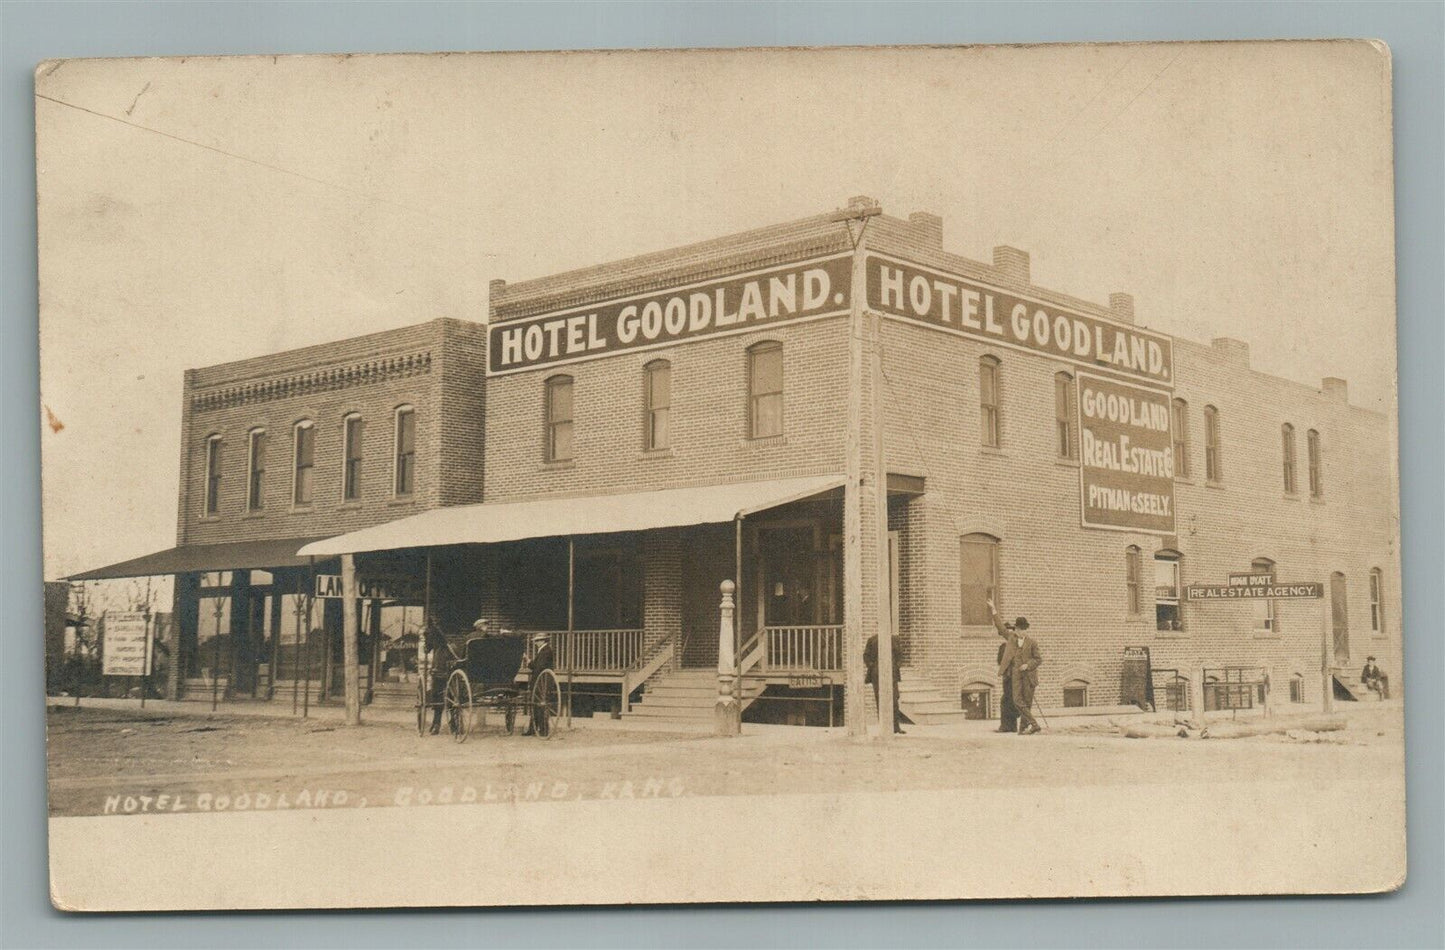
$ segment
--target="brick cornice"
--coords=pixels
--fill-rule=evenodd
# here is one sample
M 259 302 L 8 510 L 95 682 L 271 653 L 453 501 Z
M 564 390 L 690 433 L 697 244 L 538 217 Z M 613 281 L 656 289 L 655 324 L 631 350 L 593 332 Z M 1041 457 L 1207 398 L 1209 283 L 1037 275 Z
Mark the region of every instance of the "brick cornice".
M 369 385 L 391 380 L 429 374 L 432 366 L 432 355 L 429 349 L 408 354 L 357 361 L 348 365 L 300 373 L 287 374 L 236 384 L 215 386 L 191 396 L 191 409 L 197 413 L 244 405 Z

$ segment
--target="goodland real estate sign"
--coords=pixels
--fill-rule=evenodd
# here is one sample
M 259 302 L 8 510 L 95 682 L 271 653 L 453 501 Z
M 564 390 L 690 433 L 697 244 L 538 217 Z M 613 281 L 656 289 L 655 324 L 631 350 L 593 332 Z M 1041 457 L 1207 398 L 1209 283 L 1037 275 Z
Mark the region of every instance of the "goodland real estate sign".
M 1169 394 L 1082 373 L 1077 375 L 1082 526 L 1162 534 L 1175 534 L 1174 466 Z

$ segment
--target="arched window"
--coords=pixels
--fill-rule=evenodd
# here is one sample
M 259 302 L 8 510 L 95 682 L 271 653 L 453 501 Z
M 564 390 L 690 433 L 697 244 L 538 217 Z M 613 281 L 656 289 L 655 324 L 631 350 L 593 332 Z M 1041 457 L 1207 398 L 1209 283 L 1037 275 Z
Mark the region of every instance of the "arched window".
M 1304 699 L 1305 681 L 1303 675 L 1298 672 L 1294 672 L 1290 678 L 1289 683 L 1289 701 L 1292 703 L 1304 703 Z
M 364 434 L 365 425 L 362 415 L 353 412 L 345 416 L 343 420 L 343 500 L 350 501 L 360 500 L 361 495 Z
M 661 450 L 670 447 L 670 411 L 671 407 L 670 362 L 660 359 L 649 362 L 643 367 L 644 385 L 644 447 L 648 450 Z
M 416 479 L 416 413 L 413 406 L 403 405 L 395 409 L 394 428 L 394 493 L 398 496 L 409 496 L 414 492 Z
M 1386 631 L 1383 600 L 1383 574 L 1379 568 L 1372 568 L 1369 573 L 1369 586 L 1371 621 L 1371 628 L 1373 633 L 1382 634 Z
M 313 500 L 315 447 L 315 428 L 311 420 L 301 420 L 294 424 L 293 433 L 293 505 L 302 506 L 311 504 Z
M 1320 435 L 1314 428 L 1307 431 L 1307 460 L 1310 495 L 1315 498 L 1321 498 L 1323 493 Z
M 1221 434 L 1219 413 L 1216 407 L 1208 404 L 1204 409 L 1206 478 L 1210 482 L 1220 482 L 1222 478 Z
M 573 432 L 574 418 L 573 377 L 564 375 L 550 377 L 545 383 L 545 407 L 544 458 L 550 462 L 566 461 L 573 459 Z
M 1077 459 L 1075 427 L 1076 414 L 1075 391 L 1075 383 L 1072 375 L 1062 371 L 1055 374 L 1056 432 L 1056 451 L 1059 459 Z
M 1184 626 L 1181 608 L 1181 556 L 1177 551 L 1161 550 L 1154 557 L 1155 572 L 1156 630 L 1161 631 L 1182 631 Z
M 1186 401 L 1180 398 L 1174 398 L 1171 405 L 1171 425 L 1173 432 L 1174 471 L 1178 477 L 1186 478 L 1190 477 L 1188 408 Z
M 774 341 L 762 341 L 748 348 L 749 406 L 749 436 L 754 439 L 781 436 L 784 430 L 784 372 L 782 343 Z
M 1339 572 L 1333 572 L 1330 577 L 1331 619 L 1334 661 L 1338 664 L 1348 663 L 1350 655 L 1347 583 L 1345 575 Z
M 1252 599 L 1253 623 L 1256 632 L 1278 633 L 1279 628 L 1276 613 L 1276 607 L 1274 599 Z M 1266 557 L 1258 557 L 1251 561 L 1250 571 L 1254 574 L 1267 574 L 1272 577 L 1276 575 L 1276 562 Z
M 265 458 L 266 442 L 266 430 L 258 427 L 251 430 L 248 434 L 248 463 L 247 508 L 251 512 L 261 511 L 264 507 L 264 489 L 266 462 Z
M 1295 494 L 1297 489 L 1296 444 L 1294 427 L 1286 422 L 1281 429 L 1283 468 L 1283 481 L 1284 491 L 1289 494 Z
M 988 604 L 991 599 L 999 606 L 999 539 L 988 534 L 974 533 L 965 535 L 960 540 L 961 594 L 961 618 L 963 626 L 982 626 L 993 624 Z
M 1130 545 L 1125 548 L 1126 565 L 1126 609 L 1129 616 L 1138 616 L 1142 610 L 1142 551 L 1137 545 Z
M 1001 443 L 1001 363 L 995 356 L 987 355 L 979 360 L 980 438 L 982 446 L 999 447 Z
M 214 434 L 207 437 L 205 444 L 206 474 L 204 500 L 204 515 L 215 515 L 219 513 L 219 507 L 222 473 L 222 457 L 223 441 L 221 435 Z

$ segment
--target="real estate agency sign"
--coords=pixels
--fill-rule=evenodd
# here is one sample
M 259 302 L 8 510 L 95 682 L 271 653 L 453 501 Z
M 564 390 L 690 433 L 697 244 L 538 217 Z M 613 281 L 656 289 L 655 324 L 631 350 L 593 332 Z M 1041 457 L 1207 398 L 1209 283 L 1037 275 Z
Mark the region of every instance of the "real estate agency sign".
M 1161 534 L 1175 534 L 1174 462 L 1169 393 L 1080 372 L 1077 376 L 1082 526 Z

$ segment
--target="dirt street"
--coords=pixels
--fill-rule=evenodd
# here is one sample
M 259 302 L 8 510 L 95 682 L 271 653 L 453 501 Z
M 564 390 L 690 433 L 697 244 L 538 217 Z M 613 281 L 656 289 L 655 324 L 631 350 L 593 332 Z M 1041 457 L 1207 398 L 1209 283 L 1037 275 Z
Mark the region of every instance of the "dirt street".
M 463 745 L 442 737 L 421 737 L 401 721 L 374 721 L 349 729 L 334 721 L 141 710 L 53 707 L 48 714 L 51 816 L 501 802 L 903 790 L 1168 784 L 1204 786 L 1245 781 L 1315 784 L 1401 773 L 1401 708 L 1393 704 L 1347 708 L 1348 729 L 1332 733 L 1302 733 L 1235 739 L 1127 739 L 1106 720 L 1083 721 L 1031 737 L 995 734 L 976 722 L 961 728 L 919 728 L 889 745 L 808 729 L 772 729 L 737 738 L 599 727 L 559 728 L 549 740 L 504 735 L 496 724 L 478 731 Z

